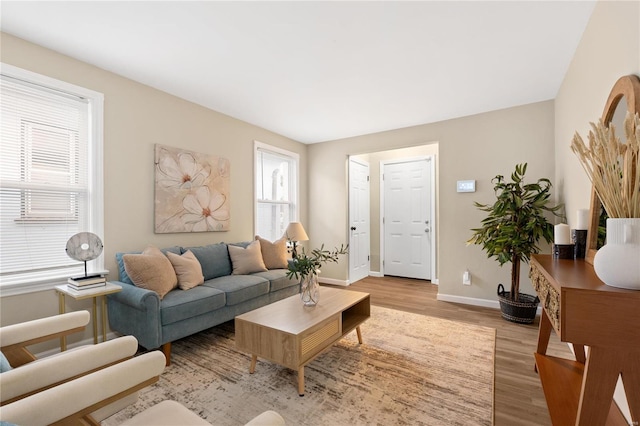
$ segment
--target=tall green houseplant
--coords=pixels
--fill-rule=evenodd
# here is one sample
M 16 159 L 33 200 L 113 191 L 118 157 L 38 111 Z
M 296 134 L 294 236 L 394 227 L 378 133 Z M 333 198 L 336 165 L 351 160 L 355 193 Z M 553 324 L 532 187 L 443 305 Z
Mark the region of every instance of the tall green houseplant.
M 552 185 L 549 179 L 541 178 L 535 183 L 524 183 L 524 177 L 527 167 L 527 163 L 516 165 L 515 170 L 511 175 L 511 182 L 507 182 L 502 175 L 498 175 L 492 179 L 496 200 L 492 205 L 473 202 L 476 207 L 488 213 L 487 217 L 481 222 L 482 226 L 471 230 L 475 233 L 466 243 L 471 244 L 479 244 L 486 251 L 489 258 L 495 257 L 501 266 L 511 261 L 511 284 L 510 299 L 517 302 L 519 297 L 520 271 L 521 260 L 528 263 L 531 255 L 540 251 L 538 241 L 542 238 L 549 244 L 553 239 L 554 226 L 545 218 L 545 213 L 549 212 L 556 216 L 561 216 L 558 212 L 563 205 L 549 206 Z

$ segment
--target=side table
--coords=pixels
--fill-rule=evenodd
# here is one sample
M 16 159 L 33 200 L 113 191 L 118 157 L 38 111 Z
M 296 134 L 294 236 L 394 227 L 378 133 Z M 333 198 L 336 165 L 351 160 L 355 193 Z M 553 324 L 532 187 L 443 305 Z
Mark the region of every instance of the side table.
M 94 344 L 98 343 L 97 303 L 97 298 L 102 296 L 102 328 L 103 342 L 106 341 L 106 295 L 118 292 L 123 289 L 120 285 L 107 282 L 105 286 L 79 291 L 72 289 L 66 284 L 54 287 L 59 296 L 59 314 L 65 313 L 65 296 L 71 297 L 75 300 L 81 300 L 91 298 L 93 299 L 93 322 Z M 61 351 L 66 351 L 66 336 L 60 338 Z

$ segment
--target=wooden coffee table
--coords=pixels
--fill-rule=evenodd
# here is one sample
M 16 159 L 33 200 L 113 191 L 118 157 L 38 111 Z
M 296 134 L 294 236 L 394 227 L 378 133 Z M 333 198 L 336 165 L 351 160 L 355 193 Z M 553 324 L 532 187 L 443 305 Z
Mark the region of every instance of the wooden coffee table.
M 355 329 L 357 333 L 359 343 L 362 344 L 362 337 L 359 326 L 370 316 L 370 298 L 368 293 L 321 287 L 319 304 L 314 307 L 305 307 L 298 294 L 236 317 L 235 322 L 235 332 L 236 348 L 252 354 L 249 372 L 254 374 L 257 358 L 260 357 L 298 371 L 298 391 L 300 396 L 304 396 L 304 366 L 309 363 L 323 351 L 339 340 L 348 333 Z

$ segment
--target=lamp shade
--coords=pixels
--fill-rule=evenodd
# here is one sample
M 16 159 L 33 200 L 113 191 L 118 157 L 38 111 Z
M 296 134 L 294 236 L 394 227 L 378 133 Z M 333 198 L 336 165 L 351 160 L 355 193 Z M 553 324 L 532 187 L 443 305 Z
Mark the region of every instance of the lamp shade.
M 290 222 L 287 228 L 285 233 L 286 237 L 292 241 L 305 241 L 309 240 L 308 236 L 304 228 L 300 222 Z

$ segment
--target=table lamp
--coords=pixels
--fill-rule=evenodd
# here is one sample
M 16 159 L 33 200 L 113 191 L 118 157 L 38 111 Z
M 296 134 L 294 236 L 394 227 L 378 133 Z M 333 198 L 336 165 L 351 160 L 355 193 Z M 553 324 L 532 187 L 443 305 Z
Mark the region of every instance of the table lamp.
M 297 252 L 296 250 L 297 242 L 302 241 L 308 241 L 309 239 L 307 234 L 304 228 L 300 222 L 290 222 L 285 232 L 286 238 L 292 242 L 292 257 L 295 258 L 297 257 Z

